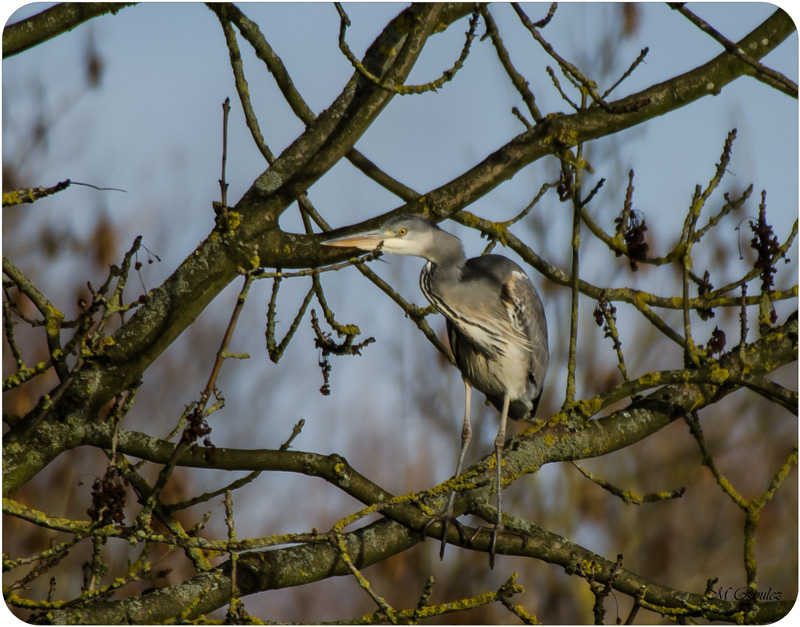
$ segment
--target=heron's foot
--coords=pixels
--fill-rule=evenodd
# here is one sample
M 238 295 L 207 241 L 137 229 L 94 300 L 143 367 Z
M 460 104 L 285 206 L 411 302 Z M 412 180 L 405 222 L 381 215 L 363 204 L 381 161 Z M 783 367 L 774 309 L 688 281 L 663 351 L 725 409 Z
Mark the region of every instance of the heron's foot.
M 487 526 L 481 526 L 477 527 L 469 539 L 468 543 L 471 545 L 480 532 L 485 531 L 490 533 L 489 550 L 489 558 L 490 568 L 494 569 L 495 565 L 496 547 L 497 536 L 504 531 L 504 526 L 501 524 L 497 524 L 491 527 Z
M 497 539 L 500 534 L 512 534 L 521 538 L 522 542 L 522 548 L 527 547 L 528 536 L 523 532 L 511 529 L 506 529 L 504 524 L 500 523 L 493 526 L 478 526 L 468 540 L 468 544 L 471 544 L 481 531 L 485 531 L 490 533 L 489 554 L 490 568 L 494 569 L 496 558 L 496 547 Z
M 441 525 L 441 534 L 440 561 L 444 556 L 447 543 L 447 536 L 451 523 L 455 526 L 458 532 L 461 544 L 467 544 L 466 531 L 464 527 L 453 514 L 450 507 L 440 514 L 431 516 L 421 529 L 422 538 L 423 542 L 426 538 L 428 528 L 434 523 L 439 522 Z

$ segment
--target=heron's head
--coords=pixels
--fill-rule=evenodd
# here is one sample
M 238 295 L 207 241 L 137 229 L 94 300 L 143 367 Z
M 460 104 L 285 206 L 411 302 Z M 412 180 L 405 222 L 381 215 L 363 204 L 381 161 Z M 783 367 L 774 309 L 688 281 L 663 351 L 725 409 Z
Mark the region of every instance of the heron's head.
M 399 216 L 389 220 L 378 229 L 350 236 L 335 238 L 322 243 L 326 246 L 351 247 L 366 251 L 371 251 L 381 245 L 381 250 L 393 254 L 417 256 L 432 260 L 440 254 L 442 248 L 453 247 L 453 239 L 460 249 L 460 240 L 442 230 L 426 219 L 414 216 Z

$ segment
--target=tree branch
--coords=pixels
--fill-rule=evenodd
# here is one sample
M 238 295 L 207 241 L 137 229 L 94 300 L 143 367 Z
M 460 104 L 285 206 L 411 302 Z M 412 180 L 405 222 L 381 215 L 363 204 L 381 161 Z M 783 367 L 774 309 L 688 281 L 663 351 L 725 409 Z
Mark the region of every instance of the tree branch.
M 709 35 L 722 45 L 727 51 L 752 66 L 755 70 L 754 77 L 762 82 L 791 96 L 796 99 L 798 98 L 798 88 L 797 84 L 784 75 L 762 64 L 748 56 L 741 48 L 723 35 L 704 20 L 695 14 L 682 3 L 668 3 L 671 8 L 678 11 L 701 30 Z
M 63 33 L 70 31 L 86 21 L 108 13 L 115 14 L 120 10 L 136 3 L 80 3 L 67 2 L 58 4 L 22 21 L 6 26 L 3 32 L 3 59 L 15 55 Z

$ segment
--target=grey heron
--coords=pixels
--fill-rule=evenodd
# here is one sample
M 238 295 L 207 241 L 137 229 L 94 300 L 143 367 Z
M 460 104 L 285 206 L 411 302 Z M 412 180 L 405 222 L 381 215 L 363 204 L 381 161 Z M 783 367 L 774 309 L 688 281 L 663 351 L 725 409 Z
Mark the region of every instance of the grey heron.
M 489 546 L 490 564 L 494 566 L 497 535 L 504 529 L 502 514 L 502 482 L 501 471 L 507 419 L 532 420 L 539 403 L 549 359 L 546 321 L 543 305 L 529 278 L 520 266 L 504 256 L 492 254 L 466 259 L 460 239 L 444 231 L 428 220 L 413 216 L 400 216 L 389 220 L 377 230 L 327 240 L 324 245 L 372 251 L 380 245 L 383 252 L 423 257 L 428 260 L 420 275 L 420 286 L 424 295 L 445 318 L 452 351 L 465 385 L 465 404 L 461 447 L 454 477 L 460 475 L 472 432 L 470 418 L 471 391 L 473 387 L 481 392 L 501 414 L 499 429 L 495 441 L 497 515 Z M 428 525 L 435 520 L 441 520 L 442 528 L 440 558 L 444 554 L 447 532 L 451 520 L 461 529 L 453 514 L 455 491 L 452 491 L 442 514 L 433 517 L 423 529 L 423 540 Z

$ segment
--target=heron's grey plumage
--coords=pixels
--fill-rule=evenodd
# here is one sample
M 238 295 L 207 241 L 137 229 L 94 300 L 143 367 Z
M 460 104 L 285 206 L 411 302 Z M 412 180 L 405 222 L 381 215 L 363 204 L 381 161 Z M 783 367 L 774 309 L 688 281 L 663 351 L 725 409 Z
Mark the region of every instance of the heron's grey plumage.
M 542 303 L 528 276 L 520 266 L 506 257 L 494 254 L 466 259 L 461 241 L 427 220 L 413 216 L 402 216 L 388 221 L 376 231 L 330 240 L 325 244 L 336 246 L 351 246 L 370 251 L 380 244 L 386 252 L 419 256 L 428 260 L 420 275 L 420 286 L 424 295 L 446 317 L 448 334 L 455 361 L 464 378 L 466 393 L 462 444 L 455 476 L 460 473 L 471 434 L 470 417 L 470 385 L 482 392 L 501 413 L 501 425 L 496 439 L 498 516 L 490 547 L 491 564 L 494 560 L 494 545 L 497 534 L 503 527 L 501 509 L 501 469 L 506 417 L 521 421 L 532 419 L 538 406 L 549 361 L 546 319 Z M 444 548 L 448 517 L 452 517 L 454 497 L 452 493 L 445 511 L 442 538 Z
M 423 293 L 447 318 L 448 336 L 457 365 L 468 381 L 485 396 L 500 411 L 505 393 L 510 395 L 509 417 L 516 420 L 531 419 L 536 412 L 548 363 L 547 329 L 542 303 L 526 274 L 515 262 L 498 255 L 486 255 L 465 261 L 455 280 L 438 276 L 437 267 L 431 261 L 424 267 L 420 280 Z

